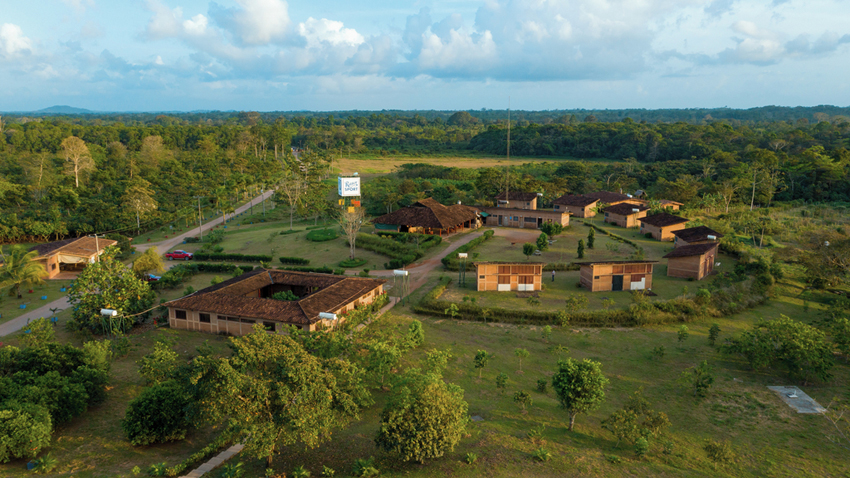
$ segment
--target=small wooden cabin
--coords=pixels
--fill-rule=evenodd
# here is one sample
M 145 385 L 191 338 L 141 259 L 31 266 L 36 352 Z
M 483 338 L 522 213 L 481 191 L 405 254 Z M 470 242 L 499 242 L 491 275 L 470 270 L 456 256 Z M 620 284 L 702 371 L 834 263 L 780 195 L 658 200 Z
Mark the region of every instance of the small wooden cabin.
M 601 211 L 604 213 L 604 222 L 611 223 L 621 227 L 630 228 L 639 226 L 639 220 L 645 217 L 649 208 L 642 205 L 627 203 L 620 203 L 606 208 Z
M 548 210 L 532 210 L 482 206 L 478 208 L 480 210 L 486 226 L 499 227 L 511 227 L 533 229 L 538 229 L 546 223 L 557 223 L 564 227 L 569 226 L 570 213 L 564 211 L 560 212 Z
M 642 234 L 651 234 L 653 238 L 659 241 L 673 241 L 675 237 L 673 233 L 678 230 L 685 229 L 689 219 L 667 213 L 660 213 L 640 219 L 641 228 L 640 230 Z
M 713 271 L 715 267 L 719 243 L 714 242 L 689 245 L 678 247 L 663 257 L 668 259 L 668 268 L 667 275 L 672 277 L 687 278 L 692 278 L 696 280 L 700 280 L 708 275 Z
M 634 290 L 650 290 L 652 286 L 652 280 L 653 268 L 657 261 L 608 261 L 577 263 L 580 267 L 580 284 L 592 292 Z
M 723 235 L 706 226 L 700 226 L 683 229 L 673 232 L 674 236 L 674 247 L 680 247 L 692 244 L 699 244 L 719 241 L 718 240 L 723 237 Z
M 670 200 L 663 199 L 659 201 L 660 205 L 662 208 L 666 208 L 672 210 L 678 211 L 684 204 L 679 202 Z
M 478 291 L 540 291 L 542 287 L 542 277 L 543 263 L 539 262 L 478 262 L 474 263 L 476 270 Z

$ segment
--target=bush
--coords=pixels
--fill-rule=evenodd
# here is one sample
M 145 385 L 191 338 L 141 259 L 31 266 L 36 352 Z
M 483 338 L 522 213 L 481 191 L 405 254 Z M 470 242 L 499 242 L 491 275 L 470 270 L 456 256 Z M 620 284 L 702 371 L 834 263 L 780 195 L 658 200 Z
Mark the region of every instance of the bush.
M 425 254 L 421 248 L 417 248 L 416 244 L 412 244 L 402 240 L 397 240 L 399 237 L 397 232 L 395 235 L 381 235 L 361 233 L 357 235 L 357 246 L 366 250 L 390 257 L 392 260 L 385 264 L 386 269 L 392 269 L 402 267 L 409 264 L 422 257 Z
M 272 261 L 272 257 L 268 255 L 253 255 L 230 253 L 206 253 L 196 252 L 194 255 L 194 259 L 199 260 L 224 261 L 245 262 L 255 262 L 255 263 Z
M 288 270 L 300 272 L 307 272 L 320 273 L 340 275 L 344 275 L 344 269 L 334 269 L 327 267 L 297 267 L 293 266 L 291 267 L 279 267 L 276 269 L 283 270 Z
M 301 258 L 293 257 L 279 257 L 279 261 L 283 264 L 302 265 L 306 265 L 310 263 L 310 260 Z
M 287 230 L 281 231 L 280 230 L 279 235 L 287 235 L 294 234 L 302 232 L 304 232 L 303 230 L 295 229 L 291 230 Z
M 187 237 L 184 239 L 187 244 L 190 243 L 197 243 L 201 242 L 201 239 L 198 237 Z
M 564 228 L 561 224 L 552 222 L 553 223 L 544 223 L 539 229 L 548 236 L 555 236 L 562 233 Z
M 290 290 L 285 291 L 279 292 L 272 295 L 272 299 L 283 301 L 296 301 L 301 299 Z
M 348 269 L 361 267 L 362 266 L 369 262 L 365 259 L 352 258 L 354 259 L 348 259 L 340 262 L 339 265 L 340 267 Z
M 339 233 L 334 229 L 329 229 L 318 229 L 308 232 L 306 236 L 307 240 L 315 242 L 320 242 L 329 241 L 337 238 Z
M 192 421 L 185 411 L 190 405 L 190 401 L 184 392 L 184 388 L 175 381 L 169 381 L 147 387 L 129 405 L 122 423 L 122 428 L 133 446 L 139 446 L 176 441 L 184 439 Z
M 356 460 L 353 466 L 352 471 L 352 475 L 356 477 L 369 477 L 376 476 L 380 473 L 378 469 L 374 466 L 374 457 L 370 457 L 369 459 L 365 459 L 361 458 Z
M 17 404 L 13 402 L 5 405 L 0 411 L 0 463 L 5 463 L 15 459 L 35 457 L 43 448 L 49 446 L 51 440 L 52 424 L 50 415 L 44 407 L 32 404 Z

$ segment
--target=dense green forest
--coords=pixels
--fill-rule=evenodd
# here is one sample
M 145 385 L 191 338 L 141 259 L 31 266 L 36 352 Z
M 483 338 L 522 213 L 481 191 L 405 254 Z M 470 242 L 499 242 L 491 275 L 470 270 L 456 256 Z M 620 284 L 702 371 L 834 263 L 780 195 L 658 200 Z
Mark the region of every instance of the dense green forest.
M 128 114 L 37 117 L 15 115 L 2 118 L 0 133 L 0 242 L 40 241 L 95 232 L 120 232 L 128 235 L 179 219 L 197 221 L 198 195 L 207 209 L 225 213 L 242 198 L 285 183 L 314 184 L 329 176 L 332 161 L 341 155 L 403 155 L 415 158 L 435 154 L 459 156 L 507 154 L 507 124 L 502 111 L 468 112 L 343 112 L 339 114 L 193 113 L 172 115 Z M 572 158 L 587 160 L 520 168 L 515 173 L 485 169 L 480 171 L 404 169 L 401 174 L 365 189 L 372 214 L 404 205 L 420 194 L 431 194 L 445 201 L 484 202 L 501 186 L 544 192 L 548 201 L 566 192 L 581 193 L 603 188 L 633 192 L 639 189 L 682 202 L 709 201 L 727 207 L 734 202 L 763 206 L 777 200 L 850 201 L 850 124 L 845 107 L 789 108 L 770 107 L 752 110 L 621 110 L 580 114 L 564 112 L 513 112 L 511 151 L 514 156 Z M 328 209 L 316 188 L 300 188 L 306 194 L 280 195 L 293 197 L 299 212 L 320 214 Z M 293 157 L 292 146 L 303 152 Z M 684 121 L 665 122 L 667 117 Z

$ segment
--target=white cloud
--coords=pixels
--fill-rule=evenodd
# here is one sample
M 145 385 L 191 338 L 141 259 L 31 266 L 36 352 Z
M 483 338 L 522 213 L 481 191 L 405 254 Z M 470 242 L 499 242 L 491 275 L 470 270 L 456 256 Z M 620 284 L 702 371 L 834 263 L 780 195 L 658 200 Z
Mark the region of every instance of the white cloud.
M 18 56 L 24 52 L 32 52 L 32 43 L 30 39 L 24 35 L 23 30 L 17 25 L 9 23 L 4 23 L 0 28 L 0 51 L 4 52 L 6 57 Z
M 152 39 L 160 39 L 179 36 L 183 32 L 181 23 L 183 14 L 181 7 L 170 9 L 158 0 L 146 0 L 147 7 L 153 14 L 147 25 L 145 32 L 146 36 Z
M 467 33 L 456 30 L 451 30 L 447 38 L 443 39 L 432 33 L 426 33 L 423 37 L 423 45 L 422 50 L 418 58 L 418 62 L 421 69 L 426 71 L 438 69 L 477 71 L 486 68 L 487 64 L 496 56 L 497 48 L 493 40 L 493 36 L 488 30 L 480 35 Z
M 86 8 L 95 6 L 95 0 L 60 0 L 65 4 L 76 11 L 77 13 L 81 13 L 85 12 Z
M 311 17 L 305 22 L 298 25 L 298 33 L 306 39 L 308 47 L 318 47 L 323 43 L 327 43 L 331 45 L 338 45 L 357 46 L 365 42 L 364 37 L 355 30 L 349 28 L 345 28 L 342 22 L 330 20 L 323 18 L 318 20 Z
M 199 36 L 205 34 L 208 24 L 208 18 L 201 14 L 198 14 L 191 18 L 193 19 L 183 21 L 182 24 L 184 30 L 187 34 L 195 36 Z
M 211 4 L 211 13 L 218 24 L 234 35 L 238 42 L 244 45 L 263 45 L 284 40 L 290 21 L 287 2 L 280 0 L 234 0 L 242 8 L 224 8 L 216 4 Z

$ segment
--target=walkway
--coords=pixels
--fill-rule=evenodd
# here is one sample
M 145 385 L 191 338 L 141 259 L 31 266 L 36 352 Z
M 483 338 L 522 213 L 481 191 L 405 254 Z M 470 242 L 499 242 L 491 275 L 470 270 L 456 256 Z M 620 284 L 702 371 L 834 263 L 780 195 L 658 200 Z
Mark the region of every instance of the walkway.
M 233 446 L 222 452 L 199 467 L 185 475 L 184 475 L 179 478 L 199 478 L 205 474 L 213 470 L 240 452 L 241 452 L 244 447 L 241 443 Z
M 70 307 L 67 296 L 58 299 L 30 312 L 24 314 L 0 325 L 0 337 L 9 335 L 20 330 L 31 320 L 43 317 L 52 317 L 51 308 L 64 310 Z M 162 254 L 182 243 L 183 240 L 187 237 L 200 235 L 200 228 L 194 228 L 194 229 L 173 238 L 160 242 L 135 245 L 138 255 L 152 246 L 157 246 L 159 250 Z M 236 209 L 236 215 L 246 211 L 251 207 L 251 203 L 260 200 L 269 198 L 273 193 L 273 191 L 268 191 L 263 194 L 255 198 L 250 202 L 243 205 Z M 223 218 L 220 216 L 202 225 L 203 230 L 207 231 L 213 227 L 222 223 Z M 167 268 L 173 267 L 174 263 L 168 262 Z

